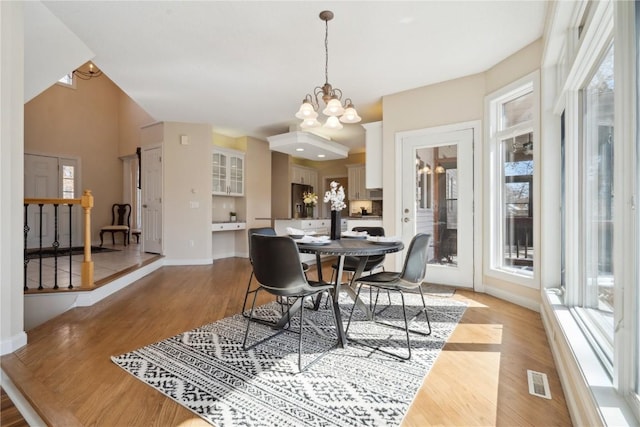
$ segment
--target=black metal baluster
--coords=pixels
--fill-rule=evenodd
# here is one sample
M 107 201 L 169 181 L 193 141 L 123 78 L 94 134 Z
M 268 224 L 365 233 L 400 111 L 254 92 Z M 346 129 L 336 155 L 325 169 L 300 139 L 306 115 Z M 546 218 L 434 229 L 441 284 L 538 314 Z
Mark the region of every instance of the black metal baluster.
M 27 279 L 27 274 L 29 259 L 28 260 L 27 244 L 28 234 L 30 230 L 28 223 L 28 209 L 29 205 L 24 203 L 24 222 L 23 226 L 24 240 L 24 276 L 23 280 L 24 280 L 23 290 L 26 291 L 28 290 Z
M 73 204 L 68 204 L 69 210 L 69 284 L 68 288 L 73 290 L 72 277 L 72 256 L 73 252 L 72 247 L 72 212 Z
M 59 245 L 58 234 L 58 204 L 54 204 L 54 239 L 53 243 L 54 255 L 54 285 L 53 289 L 58 289 L 58 249 Z
M 43 230 L 42 232 L 43 216 L 43 204 L 38 204 L 39 208 L 39 253 L 38 251 L 39 259 L 39 283 L 38 290 L 43 290 L 42 281 L 42 256 L 43 252 L 42 241 L 42 236 Z

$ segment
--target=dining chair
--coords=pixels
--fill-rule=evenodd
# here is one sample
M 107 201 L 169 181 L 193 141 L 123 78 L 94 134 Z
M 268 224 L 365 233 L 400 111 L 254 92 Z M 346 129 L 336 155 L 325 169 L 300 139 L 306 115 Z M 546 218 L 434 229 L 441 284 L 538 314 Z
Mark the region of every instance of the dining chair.
M 246 307 L 249 294 L 256 292 L 258 288 L 251 289 L 252 280 L 254 277 L 253 262 L 251 252 L 252 245 L 252 241 L 251 237 L 255 234 L 264 235 L 275 236 L 276 232 L 274 228 L 270 227 L 259 227 L 257 228 L 252 228 L 248 229 L 249 260 L 252 265 L 252 269 L 250 275 L 247 285 L 247 288 L 245 294 L 242 313 L 244 317 L 249 317 L 247 313 L 246 315 L 247 307 Z M 271 322 L 260 319 L 253 319 L 261 323 L 267 324 L 271 325 L 276 323 L 275 322 Z M 306 273 L 310 267 L 305 263 L 301 263 L 303 270 Z M 278 300 L 281 304 L 283 303 L 282 298 L 278 298 Z
M 368 257 L 363 272 L 370 274 L 374 269 L 381 268 L 384 272 L 384 268 L 383 264 L 385 259 L 385 254 Z M 349 274 L 353 280 L 354 274 L 356 271 L 360 261 L 360 257 L 356 256 L 346 256 L 344 260 L 343 271 Z M 360 232 L 366 231 L 369 236 L 385 236 L 385 231 L 383 227 L 373 226 L 361 226 L 357 227 L 353 227 L 351 231 Z M 332 274 L 330 282 L 333 283 L 338 270 L 338 263 L 332 263 Z M 389 304 L 390 302 L 390 296 L 389 298 Z
M 425 336 L 431 334 L 431 327 L 421 284 L 425 277 L 428 258 L 428 249 L 431 237 L 429 234 L 420 233 L 412 238 L 403 267 L 402 272 L 381 272 L 355 279 L 358 299 L 363 285 L 367 285 L 371 287 L 392 292 L 398 292 L 401 298 L 404 321 L 404 328 L 389 323 L 376 320 L 377 296 L 372 312 L 372 321 L 390 327 L 405 330 L 408 356 L 382 349 L 359 340 L 352 339 L 362 345 L 370 347 L 403 360 L 409 360 L 411 356 L 410 332 Z M 409 328 L 404 293 L 416 290 L 417 287 L 420 293 L 423 307 L 410 318 L 415 319 L 423 311 L 427 321 L 428 333 Z M 355 304 L 350 314 L 345 333 L 348 333 L 349 328 L 356 305 Z
M 111 224 L 106 226 L 101 227 L 100 234 L 100 246 L 103 247 L 103 234 L 109 232 L 112 236 L 112 242 L 115 246 L 115 233 L 119 232 L 123 233 L 123 242 L 126 247 L 130 241 L 130 231 L 131 209 L 131 205 L 127 203 L 125 204 L 113 204 L 111 210 L 112 215 Z
M 369 256 L 366 262 L 363 272 L 369 273 L 379 267 L 381 267 L 385 259 L 385 255 Z M 360 257 L 354 256 L 346 256 L 344 260 L 343 272 L 346 272 L 352 274 L 356 271 L 360 261 Z M 369 236 L 385 236 L 385 231 L 383 227 L 374 227 L 363 226 L 359 227 L 353 227 L 351 231 L 360 232 L 366 231 Z M 331 282 L 333 282 L 334 276 L 338 269 L 338 264 L 334 263 L 332 266 L 332 273 Z
M 327 350 L 302 367 L 302 342 L 305 306 L 304 301 L 307 296 L 311 298 L 324 292 L 329 293 L 329 298 L 334 285 L 322 282 L 309 281 L 304 273 L 297 246 L 294 240 L 287 236 L 273 236 L 254 233 L 250 236 L 251 243 L 250 254 L 253 264 L 254 275 L 259 285 L 255 291 L 243 342 L 243 349 L 248 350 L 290 329 L 283 328 L 247 347 L 247 341 L 254 314 L 256 298 L 260 291 L 265 291 L 278 297 L 301 299 L 299 313 L 298 370 L 302 372 L 326 353 Z M 331 304 L 332 317 L 337 331 L 338 326 L 333 308 Z M 290 316 L 290 306 L 287 305 L 287 316 Z M 289 317 L 288 325 L 292 324 Z M 315 330 L 315 327 L 309 329 Z

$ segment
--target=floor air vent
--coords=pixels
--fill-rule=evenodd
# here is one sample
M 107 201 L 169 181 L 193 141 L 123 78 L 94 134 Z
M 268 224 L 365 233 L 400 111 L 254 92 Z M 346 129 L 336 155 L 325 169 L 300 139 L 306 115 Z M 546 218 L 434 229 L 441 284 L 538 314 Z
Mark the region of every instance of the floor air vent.
M 529 393 L 535 396 L 542 397 L 547 399 L 551 399 L 551 396 L 548 381 L 547 374 L 530 370 L 527 370 Z

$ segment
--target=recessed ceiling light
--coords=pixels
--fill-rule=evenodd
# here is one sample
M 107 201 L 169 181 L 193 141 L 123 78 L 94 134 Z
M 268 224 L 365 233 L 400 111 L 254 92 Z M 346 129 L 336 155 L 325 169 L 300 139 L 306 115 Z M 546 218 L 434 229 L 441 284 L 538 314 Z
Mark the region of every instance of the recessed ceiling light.
M 326 157 L 325 156 L 325 154 L 318 154 L 317 157 L 322 158 Z
M 299 152 L 300 152 L 304 151 L 304 148 L 296 148 L 296 151 Z

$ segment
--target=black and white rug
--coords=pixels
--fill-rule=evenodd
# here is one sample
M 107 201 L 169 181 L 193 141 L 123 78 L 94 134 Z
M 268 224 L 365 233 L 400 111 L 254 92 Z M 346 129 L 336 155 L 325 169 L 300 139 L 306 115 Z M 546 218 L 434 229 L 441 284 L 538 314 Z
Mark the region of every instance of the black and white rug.
M 223 426 L 393 426 L 399 425 L 423 380 L 466 309 L 466 304 L 449 299 L 425 296 L 433 331 L 430 336 L 411 334 L 412 360 L 402 361 L 351 342 L 346 349 L 334 348 L 301 374 L 297 371 L 298 334 L 286 332 L 247 351 L 241 348 L 248 319 L 239 314 L 195 329 L 122 355 L 112 357 L 112 361 L 133 375 L 214 425 Z M 305 310 L 305 328 L 303 346 L 303 364 L 336 343 L 331 310 L 322 308 L 318 311 Z M 405 333 L 367 321 L 357 308 L 348 335 L 393 350 L 406 351 Z M 400 300 L 394 295 L 391 303 L 379 317 L 402 323 Z M 274 302 L 260 307 L 258 317 L 274 319 L 280 317 L 280 305 Z M 249 339 L 252 343 L 274 332 L 270 327 L 252 323 Z M 409 313 L 417 312 L 421 305 L 419 295 L 406 295 Z M 345 296 L 342 300 L 341 309 L 345 324 L 351 309 L 351 300 Z M 426 319 L 421 315 L 412 323 L 411 328 L 425 329 Z M 298 315 L 292 322 L 292 330 L 297 330 Z M 386 296 L 381 296 L 380 303 L 388 303 Z

